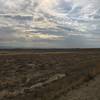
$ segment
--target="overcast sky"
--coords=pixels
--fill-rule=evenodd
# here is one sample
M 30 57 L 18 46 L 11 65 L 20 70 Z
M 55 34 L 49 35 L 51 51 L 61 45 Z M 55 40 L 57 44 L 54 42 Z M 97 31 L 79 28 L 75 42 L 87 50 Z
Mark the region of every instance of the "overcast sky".
M 0 0 L 0 47 L 15 47 L 34 48 L 89 48 L 87 47 L 93 48 L 100 47 L 100 0 Z

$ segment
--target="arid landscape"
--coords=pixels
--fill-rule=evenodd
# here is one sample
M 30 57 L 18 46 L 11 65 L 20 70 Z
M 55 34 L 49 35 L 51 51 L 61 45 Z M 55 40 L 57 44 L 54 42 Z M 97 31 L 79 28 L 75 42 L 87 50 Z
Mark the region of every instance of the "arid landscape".
M 13 50 L 0 50 L 0 100 L 100 100 L 100 95 L 99 97 L 100 92 L 100 88 L 99 84 L 100 76 L 99 77 L 100 71 L 100 50 L 98 49 L 81 49 L 67 50 L 62 50 Z M 97 94 L 98 91 L 98 95 L 96 99 L 91 99 L 93 95 L 91 95 L 93 94 Z M 89 96 L 88 91 L 89 93 L 92 91 L 92 94 L 90 94 Z

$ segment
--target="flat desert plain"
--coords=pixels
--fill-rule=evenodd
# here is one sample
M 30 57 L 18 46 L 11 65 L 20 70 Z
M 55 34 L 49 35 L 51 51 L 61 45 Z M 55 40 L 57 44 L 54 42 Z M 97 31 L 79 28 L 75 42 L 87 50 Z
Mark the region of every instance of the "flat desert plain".
M 0 53 L 0 100 L 100 100 L 100 95 L 99 97 L 100 91 L 100 85 L 99 87 L 100 79 L 99 75 L 100 73 L 100 50 L 96 49 L 92 50 L 93 49 L 86 49 L 88 50 L 83 50 L 59 51 L 58 52 L 55 50 L 51 52 L 45 52 L 45 50 L 41 52 L 33 52 L 29 50 L 25 51 L 26 50 L 1 50 Z M 93 98 L 95 99 L 90 99 Z

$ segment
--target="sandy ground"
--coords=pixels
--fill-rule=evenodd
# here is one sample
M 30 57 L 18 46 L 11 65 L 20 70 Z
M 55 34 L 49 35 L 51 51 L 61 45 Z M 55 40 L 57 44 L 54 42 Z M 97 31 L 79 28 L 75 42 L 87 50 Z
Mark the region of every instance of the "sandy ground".
M 87 83 L 86 83 L 78 88 L 75 89 L 71 91 L 67 94 L 66 94 L 57 100 L 100 100 L 100 75 L 98 76 L 92 80 Z

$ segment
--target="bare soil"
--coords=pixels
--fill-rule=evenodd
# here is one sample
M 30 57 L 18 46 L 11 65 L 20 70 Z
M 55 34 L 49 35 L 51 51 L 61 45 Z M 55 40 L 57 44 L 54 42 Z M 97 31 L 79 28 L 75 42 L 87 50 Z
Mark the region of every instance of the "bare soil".
M 66 94 L 61 96 L 58 100 L 100 100 L 100 75 L 96 76 L 93 80 L 88 81 L 90 82 L 85 83 L 79 87 L 75 89 L 72 90 Z
M 67 96 L 68 93 L 81 86 L 82 84 L 87 83 L 91 80 L 93 80 L 100 72 L 100 52 L 96 52 L 96 49 L 95 52 L 87 51 L 89 52 L 84 51 L 72 52 L 60 52 L 38 53 L 26 52 L 28 53 L 22 52 L 24 53 L 16 52 L 12 52 L 14 53 L 8 52 L 4 53 L 0 53 L 0 100 L 64 100 Z M 66 99 L 67 100 L 82 100 L 80 99 L 72 99 L 68 98 L 70 99 Z M 84 100 L 89 100 L 87 99 L 82 99 Z M 79 89 L 78 93 L 80 91 Z M 98 100 L 100 99 L 95 99 Z

